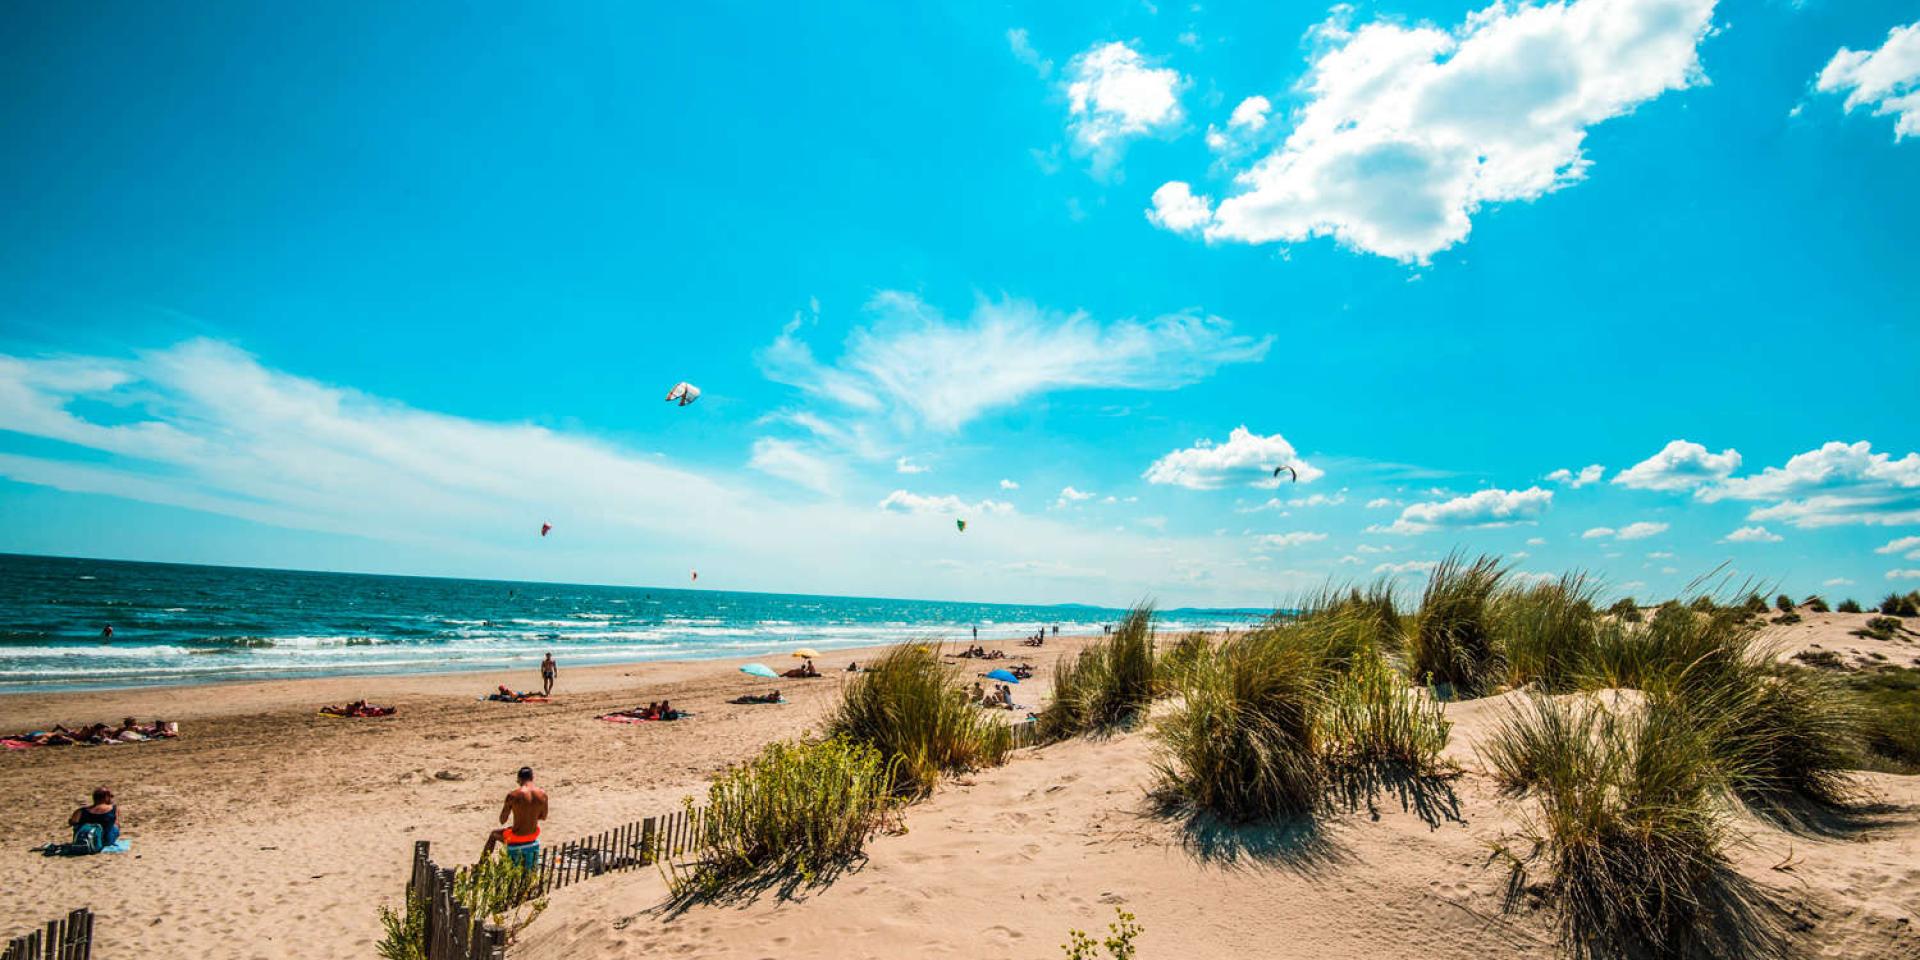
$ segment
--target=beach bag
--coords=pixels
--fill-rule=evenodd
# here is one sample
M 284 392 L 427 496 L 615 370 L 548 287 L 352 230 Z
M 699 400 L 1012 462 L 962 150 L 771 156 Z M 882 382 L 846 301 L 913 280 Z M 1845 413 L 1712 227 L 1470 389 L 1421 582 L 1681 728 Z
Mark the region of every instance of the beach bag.
M 75 829 L 72 842 L 59 847 L 58 854 L 66 856 L 85 856 L 100 853 L 106 844 L 102 825 L 95 823 L 79 824 Z

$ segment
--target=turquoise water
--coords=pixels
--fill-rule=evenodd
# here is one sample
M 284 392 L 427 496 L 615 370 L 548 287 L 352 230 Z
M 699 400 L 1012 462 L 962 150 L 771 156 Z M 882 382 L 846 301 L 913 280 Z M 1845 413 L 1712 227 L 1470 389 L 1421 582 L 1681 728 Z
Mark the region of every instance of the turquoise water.
M 823 650 L 913 639 L 967 640 L 976 625 L 982 639 L 1013 639 L 1057 624 L 1063 633 L 1094 632 L 1119 618 L 1120 610 L 1083 606 L 1035 606 L 365 575 L 0 555 L 0 692 L 339 675 L 422 672 L 528 666 L 549 650 L 564 664 L 771 655 L 802 644 Z M 1243 610 L 1169 610 L 1160 619 L 1167 630 L 1242 625 L 1262 614 Z M 114 627 L 111 643 L 100 637 L 104 625 Z

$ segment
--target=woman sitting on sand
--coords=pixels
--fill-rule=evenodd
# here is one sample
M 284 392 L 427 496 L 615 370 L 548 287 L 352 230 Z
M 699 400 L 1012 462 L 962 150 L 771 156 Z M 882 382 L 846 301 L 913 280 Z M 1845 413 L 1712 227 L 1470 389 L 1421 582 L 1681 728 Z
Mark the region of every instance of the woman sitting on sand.
M 103 786 L 95 789 L 92 794 L 92 805 L 79 807 L 69 818 L 69 824 L 73 829 L 73 844 L 88 848 L 95 853 L 114 844 L 119 838 L 119 829 L 117 823 L 117 808 L 111 790 Z
M 783 677 L 792 678 L 817 678 L 821 676 L 811 659 L 806 659 L 802 666 L 794 668 L 782 674 Z

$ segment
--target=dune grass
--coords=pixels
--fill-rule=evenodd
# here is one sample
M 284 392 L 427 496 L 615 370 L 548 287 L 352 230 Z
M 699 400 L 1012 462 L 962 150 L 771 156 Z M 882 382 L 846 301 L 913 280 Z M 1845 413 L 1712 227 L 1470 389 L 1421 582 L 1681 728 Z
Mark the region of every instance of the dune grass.
M 1231 822 L 1247 822 L 1308 812 L 1320 798 L 1325 782 L 1317 714 L 1326 674 L 1325 656 L 1317 646 L 1306 642 L 1297 628 L 1272 623 L 1229 638 L 1196 662 L 1182 675 L 1180 706 L 1156 725 L 1155 735 L 1159 742 L 1156 793 L 1166 804 Z
M 884 825 L 898 802 L 894 772 L 900 764 L 888 761 L 874 745 L 841 737 L 827 739 L 774 742 L 751 760 L 727 770 L 709 786 L 704 814 L 698 821 L 699 839 L 706 856 L 683 869 L 667 865 L 669 883 L 676 897 L 690 899 L 710 897 L 739 885 L 780 878 L 809 884 L 861 853 L 868 838 Z
M 1598 589 L 1583 573 L 1573 572 L 1551 582 L 1510 588 L 1494 596 L 1490 610 L 1491 629 L 1500 650 L 1507 685 L 1517 687 L 1533 682 L 1547 692 L 1562 692 L 1574 689 L 1584 666 L 1592 659 L 1599 623 L 1594 604 Z
M 1337 770 L 1382 763 L 1422 775 L 1432 771 L 1450 735 L 1451 723 L 1445 719 L 1443 705 L 1420 689 L 1408 686 L 1406 679 L 1378 649 L 1365 648 L 1353 655 L 1346 670 L 1333 670 L 1326 694 L 1319 701 L 1321 756 L 1327 767 Z
M 1920 669 L 1888 667 L 1851 676 L 1846 682 L 1860 700 L 1862 707 L 1862 763 L 1872 769 L 1901 774 L 1920 774 Z
M 1037 722 L 1042 738 L 1055 740 L 1130 724 L 1141 716 L 1157 694 L 1155 647 L 1150 604 L 1130 609 L 1110 635 L 1088 645 L 1071 659 L 1057 663 L 1053 679 L 1052 700 L 1038 715 Z
M 1483 555 L 1469 563 L 1458 553 L 1449 555 L 1430 572 L 1409 642 L 1410 664 L 1413 675 L 1427 683 L 1446 684 L 1456 696 L 1478 696 L 1490 690 L 1503 674 L 1503 662 L 1491 624 L 1493 602 L 1508 569 L 1496 558 Z
M 967 704 L 965 691 L 929 644 L 898 645 L 870 664 L 870 668 L 847 684 L 837 707 L 825 726 L 827 735 L 871 745 L 892 768 L 894 788 L 905 796 L 919 797 L 930 793 L 942 775 L 999 765 L 1011 748 L 1011 729 L 990 715 Z
M 1156 688 L 1159 695 L 1166 695 L 1178 690 L 1179 679 L 1185 671 L 1210 651 L 1211 642 L 1204 632 L 1189 632 L 1159 653 L 1155 666 L 1155 676 Z
M 1568 944 L 1580 955 L 1682 956 L 1713 936 L 1730 827 L 1714 796 L 1723 786 L 1706 734 L 1693 724 L 1690 712 L 1666 695 L 1653 695 L 1641 709 L 1614 711 L 1593 701 L 1537 697 L 1506 716 L 1482 754 L 1504 785 L 1535 797 L 1538 805 L 1526 815 L 1523 835 L 1533 848 L 1525 853 L 1506 850 L 1514 871 L 1513 890 L 1526 889 L 1529 865 L 1543 862 L 1551 876 L 1543 885 Z

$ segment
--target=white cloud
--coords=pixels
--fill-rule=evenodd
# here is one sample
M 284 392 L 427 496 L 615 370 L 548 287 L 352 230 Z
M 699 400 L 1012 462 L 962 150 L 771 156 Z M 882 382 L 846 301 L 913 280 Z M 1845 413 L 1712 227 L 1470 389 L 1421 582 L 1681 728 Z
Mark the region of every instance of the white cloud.
M 1833 587 L 1854 585 L 1854 581 L 1850 579 L 1842 577 L 1836 577 L 1823 581 L 1823 586 Z
M 1064 508 L 1071 504 L 1083 502 L 1093 498 L 1096 494 L 1079 490 L 1069 484 L 1062 489 L 1054 504 L 1055 509 Z
M 1338 561 L 1338 565 L 1360 564 L 1365 562 L 1361 557 L 1353 555 L 1344 555 Z
M 1298 482 L 1309 483 L 1324 476 L 1324 472 L 1299 459 L 1297 451 L 1281 434 L 1256 435 L 1243 425 L 1231 430 L 1227 442 L 1218 444 L 1203 438 L 1191 447 L 1171 452 L 1154 461 L 1142 475 L 1151 483 L 1173 485 L 1194 489 L 1216 489 L 1236 482 L 1263 487 L 1276 487 L 1279 479 L 1272 476 L 1273 469 L 1283 465 L 1291 465 L 1298 474 Z
M 1363 543 L 1356 546 L 1355 551 L 1362 554 L 1370 554 L 1389 553 L 1396 552 L 1396 547 L 1388 545 L 1376 545 Z
M 1616 539 L 1624 541 L 1643 539 L 1655 536 L 1668 530 L 1669 524 L 1662 522 L 1641 521 L 1629 524 L 1618 531 Z
M 1379 509 L 1388 508 L 1399 505 L 1398 501 L 1383 497 L 1369 500 L 1365 505 L 1366 509 Z
M 1453 31 L 1381 20 L 1350 29 L 1338 22 L 1318 34 L 1330 44 L 1312 62 L 1300 89 L 1308 97 L 1283 145 L 1236 177 L 1239 192 L 1222 200 L 1205 232 L 1208 239 L 1257 243 L 1331 236 L 1353 248 L 1405 261 L 1420 261 L 1467 238 L 1473 216 L 1485 204 L 1536 198 L 1585 178 L 1590 163 L 1582 148 L 1589 128 L 1666 93 L 1702 82 L 1696 47 L 1709 30 L 1715 0 L 1577 0 L 1543 5 L 1496 4 L 1469 16 Z
M 1323 541 L 1327 539 L 1327 534 L 1319 532 L 1295 531 L 1278 534 L 1270 534 L 1262 535 L 1256 538 L 1257 543 L 1264 547 L 1284 548 Z
M 1189 184 L 1178 181 L 1170 181 L 1157 188 L 1151 196 L 1152 205 L 1146 212 L 1147 219 L 1156 225 L 1177 233 L 1199 232 L 1212 217 L 1211 198 L 1193 194 Z
M 1020 488 L 1020 484 L 1010 479 L 1003 479 L 999 480 L 999 489 L 1007 491 L 1016 490 Z
M 1318 493 L 1303 497 L 1291 497 L 1284 500 L 1276 497 L 1254 506 L 1235 507 L 1237 513 L 1250 513 L 1274 510 L 1284 511 L 1290 508 L 1308 508 L 1343 505 L 1346 501 L 1345 490 L 1330 495 Z
M 1531 537 L 1526 540 L 1526 544 L 1530 546 L 1540 546 L 1546 544 L 1546 539 L 1541 537 Z
M 1229 127 L 1258 131 L 1266 126 L 1271 108 L 1271 102 L 1265 96 L 1255 95 L 1244 99 L 1232 110 L 1228 123 Z
M 1673 440 L 1653 456 L 1615 475 L 1612 479 L 1613 484 L 1636 489 L 1675 491 L 1694 489 L 1727 478 L 1741 465 L 1741 455 L 1732 448 L 1713 455 L 1703 445 L 1684 440 Z
M 1096 171 L 1110 168 L 1117 160 L 1127 138 L 1165 133 L 1178 128 L 1185 118 L 1178 99 L 1187 82 L 1174 69 L 1152 66 L 1142 54 L 1124 42 L 1099 43 L 1074 57 L 1067 66 L 1065 90 L 1070 112 L 1069 128 L 1079 151 L 1092 157 Z
M 1013 512 L 1012 504 L 988 499 L 970 503 L 954 495 L 929 496 L 917 494 L 897 488 L 878 504 L 881 510 L 913 514 L 954 515 L 989 514 L 1005 514 Z
M 1887 571 L 1884 578 L 1890 581 L 1905 580 L 1920 580 L 1920 569 L 1896 569 Z
M 1424 574 L 1432 570 L 1438 565 L 1436 561 L 1408 561 L 1397 563 L 1382 563 L 1375 566 L 1372 571 L 1377 574 L 1384 573 L 1395 575 L 1412 574 Z
M 1015 58 L 1035 71 L 1038 76 L 1045 78 L 1051 74 L 1053 67 L 1052 61 L 1044 57 L 1032 46 L 1028 32 L 1025 28 L 1011 28 L 1006 33 L 1009 47 Z
M 1654 551 L 1646 554 L 1647 558 L 1652 559 L 1671 559 L 1675 554 L 1670 551 Z
M 1767 543 L 1780 542 L 1785 538 L 1768 530 L 1763 526 L 1744 526 L 1726 535 L 1721 542 L 1728 543 Z
M 1556 470 L 1546 476 L 1547 480 L 1577 489 L 1598 481 L 1604 472 L 1604 467 L 1599 464 L 1592 464 L 1580 469 L 1577 473 L 1566 468 Z
M 763 372 L 771 379 L 797 387 L 808 395 L 846 407 L 856 415 L 883 415 L 899 426 L 951 431 L 988 412 L 1017 405 L 1047 392 L 1088 388 L 1168 390 L 1196 382 L 1225 365 L 1263 360 L 1273 340 L 1234 335 L 1227 320 L 1195 314 L 1167 314 L 1149 321 L 1125 320 L 1103 325 L 1080 313 L 1059 313 L 1018 300 L 981 301 L 966 321 L 952 321 L 911 294 L 887 291 L 868 305 L 875 323 L 852 330 L 837 361 L 823 364 L 797 335 L 799 325 L 790 323 L 759 357 Z
M 1617 532 L 1614 528 L 1608 527 L 1596 527 L 1586 530 L 1582 535 L 1583 539 L 1598 539 L 1609 538 L 1615 536 Z
M 748 464 L 752 468 L 792 482 L 823 494 L 833 494 L 838 488 L 834 469 L 828 461 L 795 442 L 763 436 L 754 442 Z
M 1888 554 L 1903 553 L 1905 559 L 1920 559 L 1920 536 L 1908 536 L 1895 539 L 1882 546 L 1875 549 L 1877 554 Z
M 1857 51 L 1842 47 L 1819 74 L 1815 89 L 1828 93 L 1847 92 L 1843 108 L 1849 112 L 1857 107 L 1871 104 L 1875 116 L 1893 115 L 1896 141 L 1910 135 L 1920 135 L 1920 22 L 1892 28 L 1883 44 L 1873 51 Z
M 1531 558 L 1531 553 L 1523 550 L 1524 551 L 1515 551 L 1509 554 L 1508 557 L 1515 560 L 1521 560 Z
M 931 468 L 913 462 L 910 457 L 900 456 L 895 461 L 896 472 L 903 474 L 920 474 L 928 472 Z
M 1499 527 L 1535 521 L 1551 503 L 1553 492 L 1532 486 L 1526 490 L 1514 491 L 1492 488 L 1444 501 L 1415 503 L 1406 506 L 1392 525 L 1368 527 L 1369 532 L 1383 532 L 1399 534 L 1420 534 L 1443 528 Z
M 1728 499 L 1775 502 L 1749 511 L 1748 521 L 1780 520 L 1802 529 L 1850 524 L 1891 526 L 1920 523 L 1920 453 L 1911 452 L 1897 460 L 1885 453 L 1874 453 L 1866 440 L 1850 444 L 1833 440 L 1816 449 L 1792 456 L 1784 467 L 1768 467 L 1756 476 L 1729 478 L 1720 484 L 1699 490 L 1697 496 L 1708 503 Z

